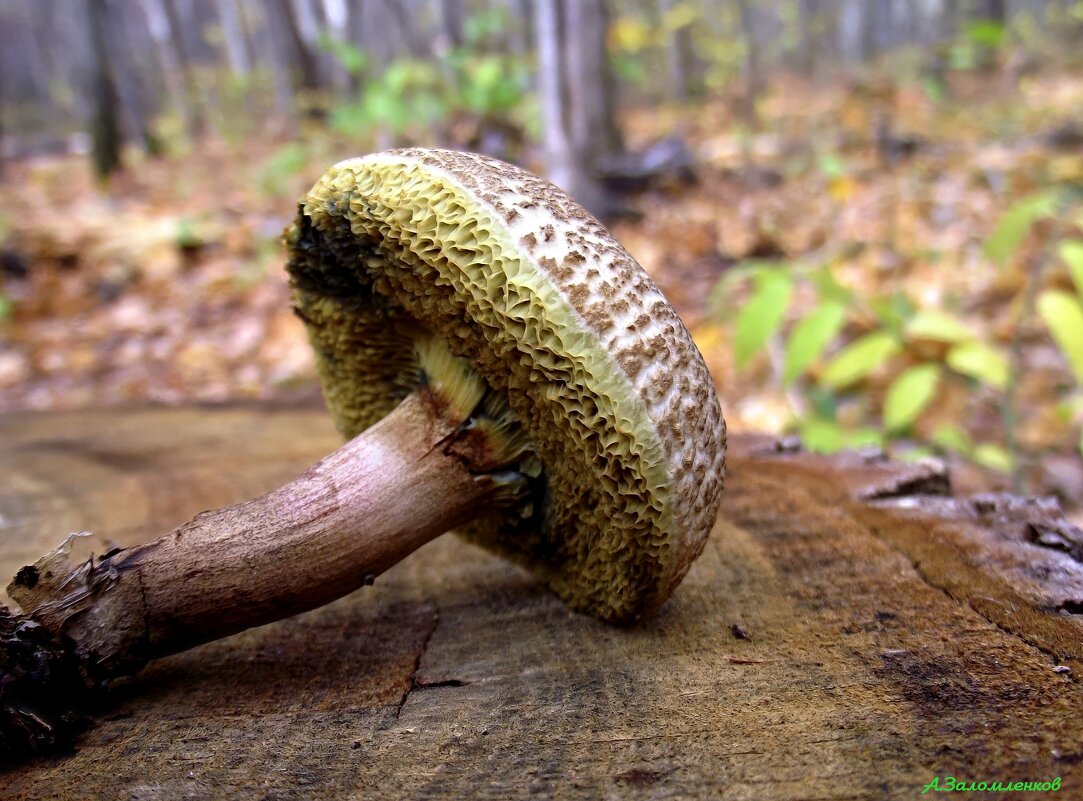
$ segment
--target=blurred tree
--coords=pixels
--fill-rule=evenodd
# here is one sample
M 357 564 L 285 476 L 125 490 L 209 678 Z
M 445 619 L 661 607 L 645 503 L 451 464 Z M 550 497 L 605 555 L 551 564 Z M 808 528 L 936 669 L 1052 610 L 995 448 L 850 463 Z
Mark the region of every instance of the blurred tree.
M 607 10 L 615 15 L 612 36 L 622 88 L 641 100 L 660 102 L 741 88 L 741 119 L 748 128 L 767 73 L 781 66 L 822 78 L 842 62 L 852 70 L 908 44 L 929 48 L 930 84 L 948 92 L 947 72 L 984 66 L 1010 71 L 1012 64 L 1033 64 L 1037 47 L 1063 45 L 1069 57 L 1083 30 L 1079 0 L 630 0 L 624 4 L 608 0 L 253 0 L 128 0 L 113 5 L 105 33 L 124 138 L 154 147 L 153 130 L 165 136 L 178 118 L 189 135 L 198 136 L 208 120 L 259 108 L 268 82 L 283 123 L 302 113 L 320 117 L 329 104 L 353 96 L 397 62 L 409 62 L 416 71 L 435 69 L 448 84 L 461 80 L 455 60 L 479 62 L 497 53 L 532 55 L 557 78 L 539 77 L 548 110 L 563 102 L 561 119 L 568 148 L 584 149 L 584 165 L 597 153 L 620 145 L 611 125 L 614 92 L 607 88 L 610 72 L 606 41 Z M 8 147 L 33 148 L 26 135 L 59 142 L 86 124 L 94 112 L 94 93 L 77 91 L 94 60 L 84 14 L 65 14 L 66 0 L 9 0 L 0 3 L 0 48 L 4 55 Z M 533 23 L 547 15 L 556 20 L 551 48 Z M 336 55 L 345 46 L 358 52 L 365 65 L 351 70 Z M 240 92 L 253 99 L 249 109 L 233 109 Z M 558 136 L 548 124 L 547 149 L 554 153 Z
M 460 47 L 463 42 L 464 11 L 462 0 L 446 0 L 437 4 L 440 15 L 440 34 L 446 38 L 446 46 L 448 50 Z
M 659 0 L 660 9 L 664 28 L 668 29 L 666 53 L 673 95 L 676 99 L 685 100 L 702 89 L 700 75 L 701 69 L 695 54 L 692 33 L 696 19 L 691 13 L 692 5 L 684 0 Z
M 614 117 L 613 96 L 606 43 L 607 13 L 603 0 L 535 0 L 535 31 L 538 60 L 538 88 L 543 119 L 543 133 L 547 171 L 550 179 L 570 193 L 595 214 L 605 216 L 612 212 L 612 202 L 593 170 L 599 155 L 619 151 L 621 144 Z
M 753 8 L 748 0 L 737 0 L 740 27 L 744 46 L 744 57 L 742 67 L 744 83 L 741 101 L 741 115 L 748 130 L 753 131 L 758 128 L 757 104 L 760 92 L 761 77 L 759 44 L 757 40 Z
M 186 120 L 188 134 L 193 140 L 199 137 L 206 131 L 206 118 L 203 106 L 203 100 L 195 79 L 192 61 L 185 35 L 186 29 L 186 21 L 179 12 L 176 0 L 159 0 L 167 19 L 170 41 L 175 52 L 181 73 L 181 77 L 188 113 Z
M 229 65 L 232 72 L 236 75 L 244 77 L 249 74 L 251 67 L 251 61 L 239 11 L 236 0 L 216 0 L 216 9 L 219 17 Z
M 88 28 L 91 38 L 94 63 L 92 79 L 93 83 L 94 111 L 92 120 L 93 156 L 96 171 L 103 179 L 118 170 L 121 164 L 121 136 L 118 111 L 118 96 L 107 42 L 108 16 L 108 0 L 90 0 L 87 6 Z
M 821 48 L 825 38 L 824 34 L 827 27 L 827 12 L 825 0 L 800 0 L 798 23 L 803 34 L 800 38 L 799 68 L 810 77 L 815 77 L 821 58 Z
M 160 155 L 163 147 L 160 137 L 155 132 L 152 119 L 156 110 L 151 89 L 148 84 L 143 57 L 145 52 L 132 44 L 148 39 L 145 16 L 138 14 L 117 13 L 123 11 L 114 4 L 108 4 L 109 21 L 104 30 L 119 102 L 124 141 L 141 143 L 145 152 L 151 155 Z
M 5 158 L 4 121 L 4 114 L 0 112 L 0 178 L 3 178 Z M 5 74 L 3 70 L 0 70 L 0 109 L 4 109 L 5 87 Z
M 975 17 L 998 23 L 1002 25 L 1006 22 L 1007 16 L 1007 4 L 1006 0 L 979 0 L 975 12 Z
M 172 0 L 143 0 L 143 7 L 147 17 L 150 34 L 155 43 L 161 72 L 172 101 L 177 105 L 185 122 L 185 128 L 189 136 L 194 138 L 204 131 L 204 124 L 200 101 L 196 91 L 183 35 L 180 26 L 182 21 Z
M 315 24 L 312 18 L 313 11 L 307 0 L 278 0 L 277 7 L 278 17 L 283 24 L 283 29 L 287 37 L 289 59 L 295 79 L 295 86 L 304 95 L 302 105 L 307 116 L 318 118 L 323 116 L 323 110 L 317 101 L 317 97 L 322 87 L 320 72 L 315 49 L 316 43 L 314 34 Z

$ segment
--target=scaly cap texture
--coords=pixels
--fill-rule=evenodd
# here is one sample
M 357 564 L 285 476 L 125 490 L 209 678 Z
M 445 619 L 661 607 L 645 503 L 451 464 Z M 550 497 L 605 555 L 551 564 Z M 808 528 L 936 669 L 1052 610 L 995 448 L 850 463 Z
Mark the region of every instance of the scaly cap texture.
M 717 512 L 724 472 L 725 426 L 710 375 L 685 326 L 646 273 L 597 220 L 556 187 L 516 167 L 478 154 L 407 148 L 344 161 L 329 169 L 302 201 L 296 222 L 286 234 L 297 312 L 306 321 L 328 403 L 343 434 L 352 437 L 391 411 L 418 383 L 416 336 L 425 331 L 443 337 L 505 399 L 527 430 L 546 469 L 544 498 L 533 515 L 485 518 L 459 533 L 534 570 L 573 607 L 616 621 L 636 618 L 664 601 L 702 549 Z

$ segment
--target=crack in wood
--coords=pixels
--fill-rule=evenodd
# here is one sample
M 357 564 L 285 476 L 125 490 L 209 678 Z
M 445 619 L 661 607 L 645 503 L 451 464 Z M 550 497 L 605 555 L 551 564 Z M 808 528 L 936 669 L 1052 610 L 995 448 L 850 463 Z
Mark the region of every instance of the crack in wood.
M 1063 662 L 1063 656 L 1056 653 L 1055 651 L 1021 632 L 1014 630 L 981 610 L 969 596 L 959 597 L 948 588 L 933 581 L 921 565 L 921 560 L 913 557 L 901 546 L 884 537 L 875 526 L 867 526 L 866 530 L 893 551 L 906 559 L 918 577 L 928 586 L 940 592 L 957 604 L 964 604 L 976 614 L 1002 632 L 1036 649 L 1052 660 L 1054 665 Z M 1069 680 L 1079 684 L 1080 679 L 1072 674 L 1066 674 Z M 987 597 L 985 600 L 999 604 L 1004 602 Z
M 399 719 L 403 708 L 411 695 L 415 690 L 430 686 L 438 686 L 439 683 L 419 684 L 417 677 L 424 656 L 431 640 L 439 624 L 440 618 L 438 609 L 433 612 L 430 625 L 423 638 L 417 653 L 403 693 L 396 706 L 394 718 Z

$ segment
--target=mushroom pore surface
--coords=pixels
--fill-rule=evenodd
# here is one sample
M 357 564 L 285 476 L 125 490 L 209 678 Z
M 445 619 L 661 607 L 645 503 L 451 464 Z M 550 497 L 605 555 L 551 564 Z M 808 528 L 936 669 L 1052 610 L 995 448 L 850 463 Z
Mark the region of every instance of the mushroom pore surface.
M 616 622 L 636 618 L 664 601 L 698 555 L 713 524 L 722 487 L 725 452 L 725 426 L 710 375 L 685 326 L 645 272 L 603 226 L 560 189 L 514 166 L 476 154 L 410 148 L 340 162 L 325 174 L 302 201 L 297 219 L 286 235 L 295 306 L 307 326 L 328 405 L 342 433 L 351 438 L 388 413 L 419 384 L 418 336 L 441 336 L 510 407 L 524 427 L 545 470 L 533 513 L 483 516 L 458 533 L 533 570 L 573 607 Z

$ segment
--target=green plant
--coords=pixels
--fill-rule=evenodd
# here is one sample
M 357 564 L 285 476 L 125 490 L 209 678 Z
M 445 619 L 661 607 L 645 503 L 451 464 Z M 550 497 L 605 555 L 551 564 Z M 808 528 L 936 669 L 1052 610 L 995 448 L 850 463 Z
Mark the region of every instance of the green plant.
M 369 56 L 360 48 L 352 43 L 341 40 L 326 34 L 319 38 L 319 46 L 337 60 L 348 73 L 355 78 L 363 76 L 370 63 Z
M 331 112 L 330 125 L 338 132 L 349 137 L 381 130 L 395 139 L 411 131 L 424 132 L 447 117 L 449 107 L 439 71 L 431 63 L 413 58 L 400 58 L 393 61 L 379 74 L 365 80 L 357 100 L 336 106 Z
M 506 15 L 496 10 L 473 15 L 464 23 L 463 44 L 448 53 L 442 64 L 411 57 L 395 59 L 379 72 L 373 72 L 371 60 L 365 52 L 351 44 L 331 39 L 324 39 L 323 47 L 343 65 L 360 86 L 355 99 L 335 106 L 331 111 L 330 124 L 338 132 L 348 136 L 379 134 L 392 138 L 431 139 L 433 129 L 445 124 L 453 115 L 464 113 L 482 118 L 513 115 L 523 106 L 528 90 L 528 72 L 525 54 L 499 51 L 494 42 L 507 25 Z
M 1083 239 L 1069 239 L 1059 243 L 1058 255 L 1067 267 L 1075 287 L 1075 293 L 1059 289 L 1046 289 L 1038 298 L 1037 306 L 1039 313 L 1065 357 L 1078 385 L 1083 386 Z
M 307 153 L 303 145 L 298 142 L 290 142 L 277 149 L 267 161 L 260 173 L 258 180 L 264 192 L 273 195 L 282 195 L 289 189 L 289 181 L 302 170 L 307 160 Z
M 1003 270 L 1023 262 L 1026 271 L 1015 335 L 1013 339 L 1010 370 L 1011 381 L 1007 389 L 1003 413 L 1009 447 L 1014 456 L 1018 450 L 1015 434 L 1019 414 L 1014 381 L 1022 372 L 1023 330 L 1036 311 L 1062 353 L 1074 379 L 1074 386 L 1063 386 L 1058 401 L 1062 415 L 1069 420 L 1083 421 L 1083 315 L 1083 241 L 1078 237 L 1083 228 L 1083 215 L 1078 208 L 1081 197 L 1078 186 L 1068 186 L 1053 188 L 1019 199 L 1006 210 L 986 245 L 986 251 Z M 1065 266 L 1076 291 L 1072 293 L 1054 287 L 1044 288 L 1046 267 L 1055 255 Z M 1031 249 L 1027 259 L 1018 258 L 1028 237 L 1039 222 L 1045 222 L 1044 245 L 1040 250 Z M 1013 481 L 1018 487 L 1020 479 L 1018 470 L 1013 470 Z M 1077 445 L 1083 455 L 1083 435 Z
M 447 64 L 451 72 L 451 104 L 454 110 L 467 112 L 483 117 L 493 117 L 518 113 L 525 100 L 529 85 L 529 70 L 524 54 L 505 51 L 498 47 L 497 40 L 509 23 L 506 12 L 495 10 L 473 14 L 465 21 L 462 44 L 448 55 Z
M 1067 361 L 1075 380 L 1074 395 L 1067 398 L 1061 406 L 1065 414 L 1083 418 L 1083 238 L 1074 238 L 1060 241 L 1057 254 L 1067 268 L 1075 288 L 1075 293 L 1058 289 L 1047 289 L 1038 297 L 1037 305 L 1038 312 Z M 1083 430 L 1081 430 L 1078 448 L 1083 455 Z
M 972 70 L 988 67 L 994 60 L 1007 39 L 1007 31 L 1004 25 L 994 20 L 978 20 L 970 22 L 963 27 L 961 34 L 949 48 L 948 57 L 950 68 L 958 70 Z
M 902 294 L 865 298 L 839 284 L 830 265 L 798 263 L 794 264 L 744 263 L 716 289 L 715 302 L 743 304 L 734 326 L 733 341 L 736 364 L 741 370 L 774 342 L 782 355 L 773 368 L 774 377 L 794 404 L 792 425 L 811 449 L 829 452 L 843 448 L 905 439 L 924 453 L 931 447 L 953 447 L 988 466 L 1003 466 L 1003 449 L 991 443 L 975 445 L 958 437 L 920 437 L 917 427 L 947 381 L 962 382 L 1001 392 L 1005 385 L 1007 360 L 1000 347 L 980 340 L 958 317 L 946 310 L 923 310 Z M 791 320 L 789 313 L 792 297 L 812 295 L 813 301 L 807 312 Z M 936 342 L 940 358 L 931 358 L 922 343 Z M 742 301 L 734 297 L 751 283 L 751 296 Z M 871 401 L 872 394 L 883 399 L 877 404 Z
M 184 216 L 177 220 L 175 233 L 174 237 L 177 248 L 183 250 L 197 247 L 203 244 L 203 239 L 198 230 L 198 223 L 190 217 Z
M 0 323 L 4 323 L 11 318 L 13 303 L 3 290 L 2 283 L 0 281 Z M 0 214 L 0 246 L 4 246 L 11 232 L 11 227 L 7 217 L 4 215 Z
M 1064 226 L 1078 200 L 1066 190 L 1049 190 L 1021 198 L 1005 211 L 982 247 L 987 258 L 1000 270 L 1025 267 L 1027 278 L 1012 306 L 1016 309 L 1015 333 L 1011 344 L 978 332 L 950 308 L 924 308 L 902 293 L 867 297 L 838 283 L 830 264 L 747 262 L 733 269 L 717 286 L 711 302 L 716 309 L 740 307 L 733 326 L 733 345 L 736 368 L 746 370 L 763 353 L 776 354 L 771 363 L 773 377 L 793 406 L 792 426 L 813 450 L 830 451 L 862 444 L 905 440 L 916 456 L 936 450 L 956 452 L 981 465 L 1018 476 L 1021 456 L 1016 434 L 1018 423 L 1015 389 L 1022 371 L 1023 331 L 1036 312 L 1067 363 L 1072 383 L 1061 386 L 1060 407 L 1063 416 L 1083 423 L 1083 235 L 1066 231 L 1083 231 L 1083 213 L 1070 225 Z M 960 420 L 943 421 L 946 411 L 936 403 L 951 383 L 977 392 L 1002 410 L 1004 442 L 973 441 Z M 1053 257 L 1065 268 L 1072 288 L 1059 285 L 1043 286 L 1042 266 Z M 1052 230 L 1043 249 L 1025 248 L 1037 223 L 1045 221 Z M 791 314 L 795 297 L 812 298 L 802 315 Z

